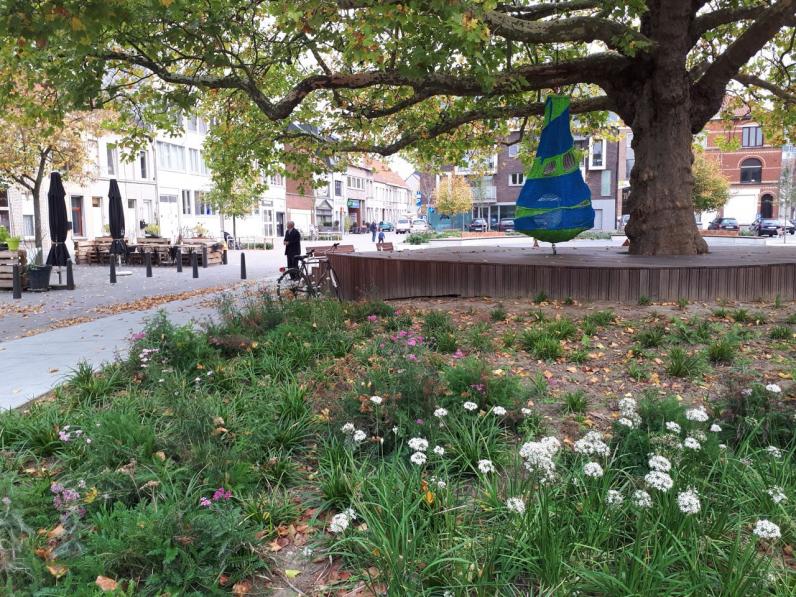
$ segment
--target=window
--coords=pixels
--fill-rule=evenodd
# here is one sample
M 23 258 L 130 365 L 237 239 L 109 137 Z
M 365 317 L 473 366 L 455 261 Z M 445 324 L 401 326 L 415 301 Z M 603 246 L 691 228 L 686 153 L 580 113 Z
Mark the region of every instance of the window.
M 200 165 L 200 154 L 198 149 L 188 148 L 189 160 L 189 171 L 193 173 L 200 173 L 201 166 Z
M 589 169 L 605 169 L 605 140 L 597 139 L 592 139 L 590 142 L 589 165 Z
M 134 199 L 128 199 L 127 203 L 128 205 L 128 209 L 135 209 L 136 204 L 136 200 Z
M 161 168 L 168 170 L 174 170 L 185 171 L 185 156 L 184 147 L 169 143 L 157 141 L 158 163 Z
M 520 186 L 524 184 L 524 173 L 511 173 L 509 176 L 509 186 Z
M 509 157 L 514 158 L 519 154 L 520 145 L 519 143 L 515 143 L 508 146 L 508 153 Z
M 342 181 L 338 180 L 334 181 L 335 192 L 335 196 L 342 196 Z
M 148 174 L 147 167 L 146 151 L 139 151 L 139 159 L 140 175 L 142 179 L 146 179 Z
M 84 236 L 83 217 L 83 196 L 71 196 L 72 216 L 72 232 L 73 236 L 81 237 Z
M 182 214 L 190 215 L 192 213 L 191 190 L 182 190 Z
M 115 144 L 108 143 L 106 146 L 106 159 L 107 175 L 117 175 L 118 167 L 118 161 L 117 148 Z
M 611 170 L 605 170 L 601 172 L 601 193 L 600 193 L 602 197 L 607 197 L 611 196 L 612 192 L 611 191 L 612 181 Z
M 178 198 L 174 195 L 160 195 L 160 199 L 159 197 L 161 203 L 176 203 Z
M 213 215 L 214 213 L 212 206 L 208 203 L 205 203 L 204 200 L 205 192 L 199 191 L 195 191 L 196 215 Z
M 34 220 L 34 216 L 31 214 L 25 214 L 22 221 L 23 227 L 23 237 L 35 237 Z
M 198 118 L 197 121 L 198 126 L 197 129 L 199 133 L 203 134 L 207 133 L 208 129 L 208 126 L 206 121 L 201 118 Z
M 185 124 L 188 131 L 196 132 L 198 129 L 198 125 L 197 118 L 195 115 L 191 115 L 186 118 Z
M 101 208 L 102 206 L 102 197 L 98 197 L 94 196 L 96 197 L 92 197 L 92 207 L 97 208 Z
M 6 230 L 10 231 L 10 213 L 9 206 L 8 193 L 7 189 L 0 189 L 0 226 L 6 227 Z
M 741 162 L 740 171 L 740 183 L 759 183 L 762 179 L 762 164 L 760 160 L 755 158 L 747 158 Z
M 742 147 L 758 147 L 763 145 L 763 141 L 762 128 L 759 126 L 747 126 L 742 128 Z
M 360 177 L 351 176 L 347 176 L 348 187 L 353 188 L 359 190 L 365 190 L 365 180 Z
M 271 177 L 271 185 L 276 186 L 283 186 L 284 184 L 283 178 L 281 174 L 276 174 L 272 176 Z

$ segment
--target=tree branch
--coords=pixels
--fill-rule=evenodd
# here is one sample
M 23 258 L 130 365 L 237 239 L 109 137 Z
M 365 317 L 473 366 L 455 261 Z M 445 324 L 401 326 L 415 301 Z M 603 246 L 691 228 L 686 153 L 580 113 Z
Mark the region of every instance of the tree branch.
M 768 8 L 759 12 L 758 18 L 706 69 L 704 74 L 693 87 L 692 92 L 693 107 L 691 121 L 693 130 L 700 130 L 704 125 L 720 107 L 726 86 L 738 72 L 785 24 L 793 21 L 796 10 L 796 0 L 780 0 Z
M 396 70 L 374 70 L 355 73 L 336 73 L 311 75 L 298 82 L 279 101 L 273 102 L 265 96 L 254 81 L 236 76 L 187 75 L 172 71 L 158 62 L 140 53 L 109 52 L 104 55 L 106 59 L 117 60 L 147 68 L 166 82 L 210 88 L 238 89 L 245 92 L 265 115 L 272 120 L 281 120 L 289 117 L 293 111 L 308 95 L 319 90 L 362 89 L 381 86 L 396 87 L 410 87 L 416 91 L 411 103 L 401 106 L 402 109 L 435 95 L 484 96 L 527 91 L 583 82 L 599 84 L 629 65 L 626 59 L 614 53 L 600 53 L 569 61 L 553 64 L 525 65 L 499 75 L 489 88 L 476 77 L 459 76 L 455 74 L 437 73 L 415 78 L 404 75 Z M 373 117 L 388 115 L 397 110 L 373 110 Z
M 530 43 L 580 42 L 587 43 L 600 40 L 610 48 L 622 52 L 624 51 L 622 41 L 635 41 L 640 47 L 652 47 L 654 42 L 634 29 L 613 21 L 595 17 L 577 16 L 559 20 L 536 22 L 530 22 L 496 11 L 488 11 L 483 18 L 495 34 L 511 40 Z
M 796 94 L 788 92 L 788 91 L 768 81 L 756 76 L 739 73 L 734 76 L 734 80 L 748 87 L 758 87 L 769 92 L 788 103 L 796 105 Z
M 558 14 L 579 10 L 585 10 L 599 7 L 603 4 L 598 0 L 572 0 L 551 4 L 531 6 L 520 6 L 509 4 L 501 4 L 497 6 L 496 11 L 500 12 L 511 13 L 514 17 L 522 20 L 531 21 L 537 20 Z
M 327 137 L 304 130 L 300 132 L 285 133 L 278 136 L 279 141 L 301 138 L 308 138 L 323 143 L 326 148 L 338 153 L 375 153 L 385 156 L 392 155 L 419 141 L 435 138 L 453 131 L 466 124 L 482 120 L 515 118 L 544 114 L 544 102 L 519 106 L 511 106 L 488 107 L 471 110 L 451 119 L 443 120 L 432 126 L 418 131 L 408 132 L 392 143 L 385 145 L 368 145 L 359 143 L 331 142 Z M 613 109 L 613 102 L 606 96 L 574 100 L 570 103 L 570 112 L 574 114 Z
M 766 9 L 768 5 L 756 5 L 756 6 L 729 8 L 723 8 L 697 16 L 692 22 L 689 33 L 692 43 L 696 43 L 706 32 L 724 25 L 730 24 L 744 20 L 751 20 L 760 15 L 761 11 Z

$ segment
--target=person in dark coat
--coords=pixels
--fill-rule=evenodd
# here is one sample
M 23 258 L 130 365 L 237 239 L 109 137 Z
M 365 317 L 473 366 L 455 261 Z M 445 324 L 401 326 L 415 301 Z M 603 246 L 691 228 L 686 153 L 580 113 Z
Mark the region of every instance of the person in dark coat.
M 294 268 L 298 267 L 298 262 L 296 258 L 301 254 L 301 236 L 298 230 L 294 228 L 294 221 L 288 221 L 284 238 L 285 254 L 287 257 L 287 268 Z
M 375 221 L 370 223 L 370 231 L 372 235 L 372 242 L 376 242 L 376 238 L 378 227 Z

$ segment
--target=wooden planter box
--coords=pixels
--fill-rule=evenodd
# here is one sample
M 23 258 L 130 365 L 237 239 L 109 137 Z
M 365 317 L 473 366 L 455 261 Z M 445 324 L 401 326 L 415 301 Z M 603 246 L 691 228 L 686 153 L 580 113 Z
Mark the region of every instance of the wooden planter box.
M 17 251 L 0 251 L 0 289 L 13 289 L 13 265 L 19 265 L 22 273 L 22 287 L 27 288 L 27 276 L 25 271 L 25 267 L 27 263 L 26 252 L 23 248 Z

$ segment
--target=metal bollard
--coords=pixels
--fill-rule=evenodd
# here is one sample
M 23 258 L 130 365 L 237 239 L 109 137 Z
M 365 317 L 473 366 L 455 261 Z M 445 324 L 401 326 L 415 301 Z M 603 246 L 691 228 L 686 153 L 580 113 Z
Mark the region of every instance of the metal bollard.
M 181 273 L 182 271 L 182 262 L 181 249 L 177 247 L 176 252 L 176 269 L 177 273 Z
M 146 275 L 147 279 L 152 277 L 152 270 L 151 253 L 147 252 L 144 257 L 145 257 Z
M 192 252 L 194 253 L 191 253 L 191 262 L 193 273 L 193 278 L 198 278 L 199 276 L 198 265 L 198 256 L 196 252 Z
M 13 281 L 12 285 L 13 289 L 13 299 L 22 299 L 22 283 L 20 267 L 18 264 L 14 264 L 12 270 L 13 274 Z
M 75 290 L 75 285 L 73 271 L 73 266 L 72 261 L 70 258 L 67 262 L 66 271 L 66 284 L 67 290 Z
M 222 263 L 223 265 L 227 265 L 228 263 L 228 254 L 227 249 L 224 249 L 222 253 Z
M 115 258 L 112 256 L 110 260 L 110 283 L 114 285 L 117 281 L 116 272 L 116 267 Z
M 202 248 L 202 267 L 207 269 L 208 265 L 208 250 L 207 245 L 203 245 Z
M 246 266 L 245 253 L 241 253 L 241 279 L 247 279 Z

